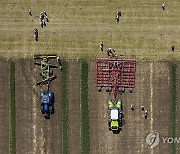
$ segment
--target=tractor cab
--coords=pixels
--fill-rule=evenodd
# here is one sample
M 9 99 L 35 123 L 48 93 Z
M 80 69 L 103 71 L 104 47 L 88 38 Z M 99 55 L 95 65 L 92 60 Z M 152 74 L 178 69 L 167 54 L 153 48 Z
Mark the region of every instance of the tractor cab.
M 116 131 L 118 131 L 122 126 L 122 109 L 121 100 L 112 100 L 108 102 L 108 108 L 109 116 L 108 118 L 109 130 Z
M 48 92 L 41 91 L 40 97 L 41 103 L 41 109 L 40 107 L 42 114 L 44 114 L 45 119 L 49 119 L 50 118 L 50 114 L 53 114 L 54 112 L 54 108 L 53 103 L 54 105 L 54 93 L 47 91 Z

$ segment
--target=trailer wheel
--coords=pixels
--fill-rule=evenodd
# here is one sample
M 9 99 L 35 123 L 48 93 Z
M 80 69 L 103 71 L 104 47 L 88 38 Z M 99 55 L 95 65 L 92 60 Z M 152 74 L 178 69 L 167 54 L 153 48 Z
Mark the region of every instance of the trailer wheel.
M 106 87 L 106 92 L 109 92 L 109 87 Z
M 122 87 L 122 93 L 125 93 L 125 89 L 126 88 Z
M 132 93 L 133 91 L 132 87 L 131 89 L 130 87 L 129 92 Z
M 125 92 L 125 88 L 123 87 L 119 87 L 119 91 L 120 93 L 124 93 Z
M 102 88 L 101 87 L 97 87 L 97 88 L 100 93 L 102 90 Z

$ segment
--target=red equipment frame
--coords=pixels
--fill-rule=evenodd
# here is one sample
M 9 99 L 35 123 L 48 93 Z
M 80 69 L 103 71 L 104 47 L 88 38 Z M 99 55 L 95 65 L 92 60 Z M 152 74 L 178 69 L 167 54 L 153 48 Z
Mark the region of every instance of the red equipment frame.
M 120 88 L 131 88 L 131 89 L 135 87 L 135 82 L 136 64 L 136 60 L 132 59 L 114 59 L 102 58 L 98 58 L 96 61 L 96 71 L 97 87 L 101 88 L 106 87 L 110 87 L 112 90 L 109 92 L 113 92 L 115 99 Z

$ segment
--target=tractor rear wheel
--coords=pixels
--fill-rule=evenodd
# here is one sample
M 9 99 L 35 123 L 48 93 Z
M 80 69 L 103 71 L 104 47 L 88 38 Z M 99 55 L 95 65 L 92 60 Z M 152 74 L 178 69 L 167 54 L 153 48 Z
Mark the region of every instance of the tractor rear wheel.
M 50 119 L 50 117 L 49 113 L 45 113 L 44 117 L 46 118 L 44 119 Z
M 45 114 L 42 104 L 40 109 L 42 114 L 44 114 L 44 112 Z
M 49 109 L 51 114 L 54 114 L 54 110 L 53 106 L 50 106 Z

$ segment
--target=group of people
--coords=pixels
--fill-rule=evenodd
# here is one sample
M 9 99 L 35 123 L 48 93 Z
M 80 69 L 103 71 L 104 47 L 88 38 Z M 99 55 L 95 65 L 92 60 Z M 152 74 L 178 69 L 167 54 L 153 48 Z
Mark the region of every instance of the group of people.
M 116 57 L 115 50 L 111 48 L 109 48 L 108 47 L 107 52 L 108 57 L 112 58 Z M 118 9 L 117 14 L 115 18 L 117 21 L 118 23 L 122 14 L 120 10 L 119 11 Z M 104 44 L 101 40 L 99 43 L 100 50 L 103 51 L 104 51 Z M 175 48 L 173 44 L 171 47 L 172 52 L 176 51 L 175 50 Z M 165 9 L 165 5 L 163 2 L 162 6 L 163 12 Z
M 117 14 L 115 17 L 116 21 L 119 22 L 121 15 L 122 15 L 120 9 L 119 11 L 118 9 Z M 162 7 L 161 5 L 163 12 L 165 9 L 165 4 L 163 2 Z
M 116 57 L 115 50 L 113 48 L 109 48 L 108 47 L 107 52 L 108 57 L 112 58 Z M 116 17 L 117 21 L 118 23 L 119 21 L 119 19 L 121 15 L 121 11 L 119 10 L 118 9 Z M 101 40 L 99 43 L 100 50 L 103 51 L 104 51 L 104 44 Z
M 144 113 L 144 118 L 147 119 L 148 114 L 148 110 L 145 110 L 144 105 L 141 105 L 141 111 L 145 112 Z M 135 106 L 131 105 L 131 110 L 134 111 L 134 107 Z
M 40 17 L 39 18 L 40 22 L 40 26 L 43 28 L 45 25 L 46 27 L 46 22 L 50 22 L 49 21 L 46 11 L 44 11 L 40 13 Z M 34 37 L 35 41 L 38 41 L 38 30 L 36 27 L 34 30 Z M 28 10 L 29 15 L 32 16 L 32 11 L 30 10 Z
M 49 22 L 48 17 L 46 11 L 44 11 L 40 13 L 40 19 L 39 17 L 41 27 L 44 28 L 42 27 L 46 26 L 46 22 Z
M 116 57 L 115 50 L 113 48 L 109 48 L 108 47 L 107 52 L 108 57 L 112 58 Z M 99 43 L 100 50 L 103 51 L 104 51 L 104 44 L 101 40 Z

